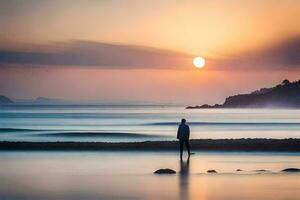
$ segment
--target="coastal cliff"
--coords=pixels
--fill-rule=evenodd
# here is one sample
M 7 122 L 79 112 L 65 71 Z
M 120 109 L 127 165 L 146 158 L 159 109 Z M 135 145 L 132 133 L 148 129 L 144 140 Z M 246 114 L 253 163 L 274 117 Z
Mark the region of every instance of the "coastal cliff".
M 289 80 L 285 80 L 280 84 L 270 88 L 264 88 L 260 89 L 248 94 L 241 94 L 227 97 L 223 104 L 219 104 L 211 105 L 205 104 L 201 106 L 190 106 L 186 107 L 187 109 L 208 108 L 300 108 L 300 80 L 293 82 L 287 81 Z

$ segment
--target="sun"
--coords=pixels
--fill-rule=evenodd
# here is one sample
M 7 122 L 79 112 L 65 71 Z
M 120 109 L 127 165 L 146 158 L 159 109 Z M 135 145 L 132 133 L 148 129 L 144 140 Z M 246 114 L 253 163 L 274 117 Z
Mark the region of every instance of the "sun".
M 197 56 L 199 57 L 195 57 L 193 60 L 193 63 L 196 68 L 203 68 L 205 65 L 205 59 L 203 57 Z

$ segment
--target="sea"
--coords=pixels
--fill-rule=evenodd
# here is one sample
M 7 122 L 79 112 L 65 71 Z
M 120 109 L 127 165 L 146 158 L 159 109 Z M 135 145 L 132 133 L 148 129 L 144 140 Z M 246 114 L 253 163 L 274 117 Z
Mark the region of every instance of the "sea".
M 300 138 L 300 110 L 292 109 L 187 109 L 183 106 L 153 105 L 54 105 L 13 105 L 0 105 L 0 141 L 69 141 L 102 142 L 122 142 L 168 140 L 175 140 L 178 125 L 181 119 L 185 118 L 191 129 L 191 139 L 245 138 Z
M 179 152 L 174 151 L 47 151 L 0 151 L 0 199 L 11 200 L 100 200 L 130 199 L 143 200 L 163 199 L 183 200 L 298 200 L 300 195 L 300 174 L 281 172 L 287 168 L 300 168 L 300 152 L 215 152 L 195 151 L 189 160 L 185 151 L 183 160 L 179 160 Z M 181 119 L 185 118 L 190 126 L 192 138 L 300 138 L 300 110 L 272 109 L 186 109 L 182 106 L 149 105 L 145 106 L 126 106 L 116 105 L 112 106 L 94 105 L 0 105 L 0 141 L 100 141 L 111 142 L 159 140 L 175 140 L 177 127 Z M 169 175 L 157 175 L 152 172 L 162 168 L 169 168 L 175 170 L 177 174 Z M 206 173 L 209 170 L 216 170 L 213 174 Z

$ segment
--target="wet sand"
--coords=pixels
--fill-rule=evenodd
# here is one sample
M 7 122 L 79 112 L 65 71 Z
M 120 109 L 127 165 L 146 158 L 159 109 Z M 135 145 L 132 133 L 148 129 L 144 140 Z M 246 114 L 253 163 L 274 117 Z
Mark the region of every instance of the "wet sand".
M 156 141 L 134 142 L 122 142 L 118 143 L 108 142 L 10 142 L 2 141 L 0 144 L 0 150 L 30 150 L 34 151 L 43 150 L 47 151 L 56 150 L 67 150 L 74 151 L 78 150 L 83 151 L 108 151 L 112 150 L 137 151 L 147 150 L 148 151 L 171 151 L 178 150 L 178 141 Z M 191 147 L 192 150 L 213 151 L 259 151 L 263 152 L 267 151 L 290 152 L 300 152 L 300 139 L 196 139 L 190 141 Z

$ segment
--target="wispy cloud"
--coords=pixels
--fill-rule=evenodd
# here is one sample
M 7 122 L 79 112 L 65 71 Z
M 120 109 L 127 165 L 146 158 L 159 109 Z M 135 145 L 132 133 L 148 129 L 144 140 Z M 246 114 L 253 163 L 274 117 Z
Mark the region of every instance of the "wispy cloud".
M 61 66 L 95 66 L 103 68 L 116 69 L 137 69 L 150 68 L 165 69 L 163 68 L 172 69 L 180 69 L 186 67 L 187 65 L 191 65 L 192 56 L 190 55 L 179 52 L 148 47 L 128 45 L 114 44 L 86 41 L 73 41 L 71 42 L 59 43 L 46 46 L 39 46 L 34 47 L 29 50 L 0 50 L 0 63 L 5 64 L 17 64 L 29 66 L 34 65 Z
M 106 69 L 185 69 L 192 69 L 192 60 L 194 56 L 180 52 L 149 47 L 129 45 L 104 43 L 89 41 L 72 41 L 70 42 L 57 43 L 50 45 L 42 45 L 20 50 L 10 50 L 6 49 L 0 50 L 0 66 L 7 64 L 20 65 L 25 67 L 36 66 L 79 66 L 84 67 L 89 66 L 93 66 Z M 241 52 L 235 55 L 225 56 L 220 59 L 211 59 L 207 58 L 207 70 L 243 71 L 260 70 L 283 70 L 300 69 L 300 37 L 294 37 L 269 46 L 246 52 Z

